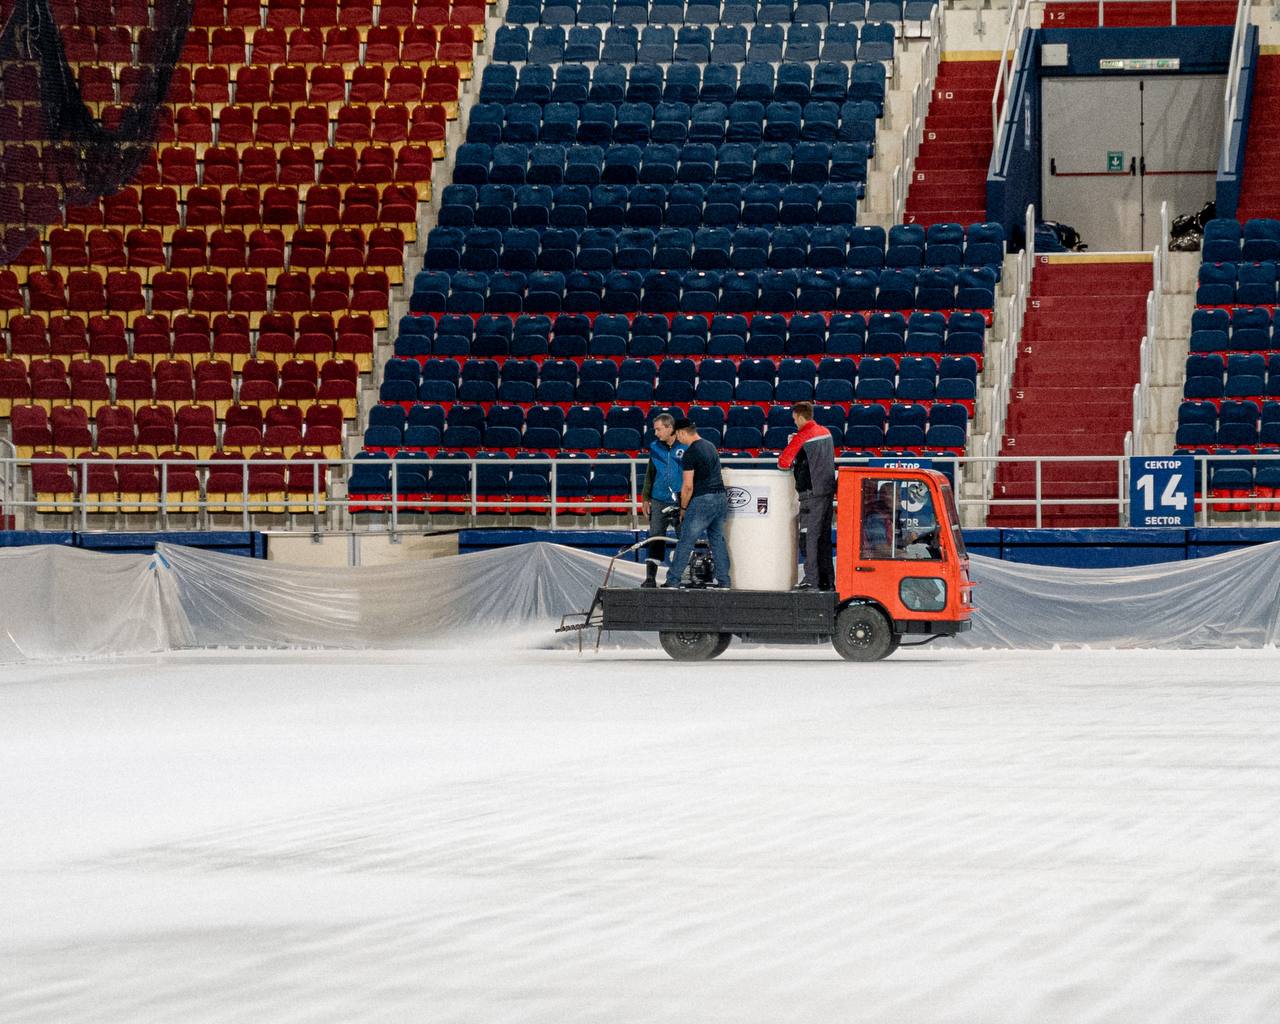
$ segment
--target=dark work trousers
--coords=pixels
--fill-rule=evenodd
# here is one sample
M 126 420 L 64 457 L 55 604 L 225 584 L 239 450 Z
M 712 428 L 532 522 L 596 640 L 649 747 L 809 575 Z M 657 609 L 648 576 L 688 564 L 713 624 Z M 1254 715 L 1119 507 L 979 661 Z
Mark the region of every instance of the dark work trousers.
M 805 557 L 803 582 L 821 590 L 834 589 L 835 584 L 832 560 L 832 547 L 831 538 L 833 511 L 833 495 L 806 493 L 799 496 L 798 527 L 802 535 L 802 543 Z
M 649 523 L 649 537 L 666 536 L 670 530 L 678 539 L 680 528 L 679 498 L 667 502 L 651 499 Z M 661 562 L 666 562 L 669 549 L 673 550 L 675 545 L 665 545 L 653 544 L 646 549 L 646 559 Z M 667 508 L 671 508 L 671 512 L 663 512 Z

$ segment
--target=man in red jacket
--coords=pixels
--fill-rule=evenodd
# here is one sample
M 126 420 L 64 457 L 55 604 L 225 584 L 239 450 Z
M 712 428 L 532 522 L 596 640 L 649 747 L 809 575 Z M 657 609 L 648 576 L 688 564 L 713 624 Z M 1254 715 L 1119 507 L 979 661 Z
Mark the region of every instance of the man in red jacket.
M 793 405 L 792 415 L 797 429 L 779 459 L 779 469 L 793 469 L 799 502 L 798 528 L 803 535 L 804 577 L 795 589 L 831 590 L 835 588 L 831 539 L 835 482 L 835 455 L 833 438 L 829 431 L 814 421 L 812 403 L 799 401 Z

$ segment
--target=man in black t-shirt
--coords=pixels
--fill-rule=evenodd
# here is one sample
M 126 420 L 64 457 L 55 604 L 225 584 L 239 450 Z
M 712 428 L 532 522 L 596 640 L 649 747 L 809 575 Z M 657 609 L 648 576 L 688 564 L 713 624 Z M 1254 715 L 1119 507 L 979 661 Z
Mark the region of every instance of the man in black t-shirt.
M 664 586 L 675 587 L 688 566 L 695 542 L 703 536 L 707 538 L 715 565 L 716 585 L 725 588 L 730 587 L 730 560 L 724 533 L 724 523 L 728 509 L 727 495 L 722 478 L 718 451 L 711 442 L 700 438 L 694 425 L 689 419 L 679 419 L 675 424 L 677 442 L 687 446 L 682 462 L 683 478 L 680 500 L 683 516 L 678 543 Z

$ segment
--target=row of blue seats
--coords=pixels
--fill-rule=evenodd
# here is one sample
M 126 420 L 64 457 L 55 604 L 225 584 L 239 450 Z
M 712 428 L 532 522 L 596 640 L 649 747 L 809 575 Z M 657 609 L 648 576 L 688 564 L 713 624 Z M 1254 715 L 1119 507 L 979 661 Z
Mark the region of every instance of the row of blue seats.
M 772 356 L 791 350 L 804 355 L 838 342 L 860 344 L 869 335 L 888 335 L 909 342 L 927 335 L 943 336 L 976 335 L 980 340 L 986 328 L 982 314 L 966 312 L 943 313 L 918 311 L 905 315 L 900 312 L 879 312 L 865 316 L 859 312 L 777 314 L 764 312 L 750 317 L 739 314 L 642 314 L 632 317 L 621 314 L 600 314 L 593 317 L 569 312 L 552 317 L 537 314 L 473 316 L 447 313 L 439 317 L 407 315 L 400 318 L 397 343 L 420 337 L 424 342 L 454 340 L 475 347 L 461 351 L 463 355 L 485 346 L 508 346 L 531 336 L 565 351 L 554 353 L 566 357 L 587 355 L 587 345 L 598 346 L 610 339 L 651 349 L 645 355 L 664 354 L 670 344 L 686 345 L 692 340 L 723 350 L 709 354 Z M 621 345 L 603 354 L 622 355 Z M 569 350 L 575 339 L 581 343 L 581 349 Z
M 1184 388 L 1184 397 L 1188 399 L 1236 399 L 1257 396 L 1280 397 L 1280 352 L 1268 358 L 1260 354 L 1233 354 L 1225 363 L 1220 355 L 1191 355 L 1186 364 L 1187 379 Z
M 520 429 L 546 429 L 562 434 L 566 429 L 585 428 L 601 431 L 612 428 L 630 428 L 644 433 L 646 445 L 652 438 L 652 425 L 656 416 L 667 413 L 679 418 L 686 416 L 701 430 L 746 427 L 764 431 L 780 427 L 794 429 L 791 405 L 778 405 L 765 408 L 757 405 L 735 406 L 673 404 L 652 406 L 646 410 L 635 406 L 614 406 L 606 411 L 594 406 L 580 406 L 567 409 L 552 404 L 526 408 L 508 405 L 481 406 L 462 404 L 446 406 L 437 404 L 383 405 L 371 407 L 369 427 L 390 427 L 401 432 L 424 426 L 443 430 L 449 426 L 471 426 L 482 430 L 491 426 L 510 426 Z M 844 430 L 848 426 L 873 426 L 883 432 L 888 425 L 967 425 L 968 413 L 963 405 L 938 403 L 927 409 L 919 404 L 885 406 L 878 404 L 815 404 L 814 419 L 827 428 Z
M 1001 249 L 992 243 L 978 243 L 965 250 L 956 242 L 938 242 L 925 247 L 922 227 L 918 243 L 900 225 L 892 229 L 888 248 L 881 244 L 883 228 L 798 225 L 772 228 L 703 228 L 695 232 L 687 228 L 612 228 L 564 229 L 435 227 L 428 233 L 424 269 L 447 271 L 469 270 L 490 271 L 581 270 L 606 272 L 613 269 L 728 270 L 798 269 L 803 268 L 919 269 L 924 265 L 931 267 L 998 266 Z
M 617 31 L 610 36 L 594 25 L 565 28 L 558 25 L 541 25 L 530 31 L 518 26 L 501 27 L 495 34 L 493 60 L 501 62 L 525 62 L 542 63 L 581 62 L 723 63 L 770 62 L 865 61 L 892 62 L 896 35 L 893 23 L 868 21 L 859 28 L 859 24 L 756 24 L 749 31 L 743 26 L 717 28 L 714 33 L 706 26 L 675 27 L 651 25 L 638 32 L 633 49 L 629 32 Z
M 871 151 L 868 143 L 799 142 L 756 145 L 748 143 L 631 144 L 591 145 L 463 143 L 456 152 L 453 181 L 467 184 L 617 185 L 695 183 L 707 185 L 714 183 L 864 183 Z
M 509 64 L 491 63 L 483 72 L 478 98 L 481 103 L 622 102 L 644 102 L 655 106 L 662 101 L 692 104 L 701 101 L 733 102 L 737 100 L 762 102 L 869 101 L 882 108 L 885 96 L 886 72 L 882 62 L 821 62 L 811 69 L 808 64 L 784 64 L 777 68 L 769 62 L 747 62 L 740 70 L 736 65 L 719 63 L 702 66 L 684 63 L 664 67 L 651 63 L 638 63 L 628 68 L 616 63 L 601 63 L 593 69 L 577 64 L 526 63 L 518 70 Z
M 928 21 L 937 0 L 862 0 L 803 0 L 783 3 L 778 0 L 510 0 L 505 20 L 517 24 L 575 25 L 604 24 L 639 26 L 648 24 L 695 25 L 788 24 L 792 22 L 810 24 L 847 23 L 865 21 Z
M 865 142 L 874 145 L 880 110 L 872 101 L 811 101 L 803 105 L 793 101 L 734 101 L 727 105 L 721 101 L 675 102 L 574 103 L 552 102 L 544 106 L 531 103 L 481 103 L 472 108 L 465 141 L 495 145 L 501 142 L 531 144 L 538 142 L 589 145 L 704 142 L 719 144 L 723 142 Z
M 1244 225 L 1233 219 L 1218 218 L 1209 221 L 1205 228 L 1202 245 L 1202 262 L 1209 263 L 1245 261 L 1280 260 L 1280 220 L 1272 218 L 1256 218 L 1246 221 Z
M 1191 353 L 1208 353 L 1234 351 L 1265 351 L 1280 348 L 1280 342 L 1274 339 L 1272 310 L 1264 308 L 1239 308 L 1228 311 L 1224 309 L 1198 309 L 1193 312 L 1190 346 Z
M 654 185 L 559 185 L 491 185 L 449 184 L 443 191 L 437 224 L 448 227 L 520 227 L 569 229 L 639 227 L 725 228 L 825 224 L 853 226 L 856 222 L 856 205 L 864 190 L 860 182 L 821 185 L 749 185 L 725 184 L 706 186 L 700 184 Z
M 414 277 L 410 312 L 505 313 L 755 312 L 838 311 L 938 309 L 987 310 L 994 306 L 996 276 L 992 268 L 931 268 L 924 270 L 805 270 L 733 271 L 615 270 L 605 274 L 594 271 L 536 271 L 532 273 L 465 271 L 421 271 Z M 944 283 L 949 274 L 955 274 L 953 290 Z M 921 296 L 922 289 L 939 288 L 936 294 Z
M 1200 269 L 1196 298 L 1197 305 L 1274 305 L 1277 301 L 1277 264 L 1273 259 L 1252 263 L 1203 263 Z
M 1207 446 L 1252 446 L 1260 444 L 1280 444 L 1280 401 L 1252 401 L 1230 400 L 1217 404 L 1203 400 L 1187 400 L 1180 405 L 1175 445 L 1180 448 Z

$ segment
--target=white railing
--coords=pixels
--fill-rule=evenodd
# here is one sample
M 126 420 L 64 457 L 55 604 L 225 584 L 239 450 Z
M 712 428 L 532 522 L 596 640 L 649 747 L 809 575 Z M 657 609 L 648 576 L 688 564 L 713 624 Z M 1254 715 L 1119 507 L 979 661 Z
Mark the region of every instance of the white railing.
M 1021 340 L 1021 334 L 1029 301 L 1035 262 L 1035 205 L 1028 205 L 1024 227 L 1026 242 L 1018 258 L 1013 292 L 1008 301 L 1006 321 L 1006 336 L 995 367 L 995 379 L 993 383 L 991 417 L 986 440 L 986 458 L 993 460 L 1001 457 L 1003 433 L 1011 394 L 1012 381 Z M 982 479 L 982 494 L 991 494 L 997 465 L 993 461 L 985 464 Z
M 1223 172 L 1229 169 L 1230 150 L 1233 128 L 1241 101 L 1241 79 L 1245 57 L 1245 40 L 1251 21 L 1251 0 L 1238 0 L 1223 102 L 1223 141 L 1219 167 Z
M 0 530 L 4 527 L 7 517 L 13 514 L 11 503 L 16 498 L 17 480 L 16 447 L 6 439 L 0 438 Z
M 1009 18 L 1001 51 L 997 75 L 992 97 L 991 112 L 994 150 L 999 151 L 1004 127 L 1009 118 L 1007 91 L 1013 74 L 1012 67 L 1017 67 L 1017 55 L 1021 48 L 1028 22 L 1032 0 L 1011 0 Z
M 1132 392 L 1132 431 L 1126 442 L 1126 452 L 1131 453 L 1134 445 L 1141 445 L 1146 423 L 1146 415 L 1152 378 L 1152 364 L 1160 336 L 1162 311 L 1167 282 L 1169 229 L 1169 211 L 1167 202 L 1162 202 L 1160 210 L 1160 236 L 1152 253 L 1153 288 L 1147 295 L 1145 333 L 1140 343 L 1139 378 Z
M 358 530 L 395 534 L 478 523 L 481 516 L 546 523 L 553 529 L 594 518 L 638 530 L 642 525 L 639 497 L 647 459 L 547 461 L 548 488 L 536 496 L 482 490 L 476 469 L 519 468 L 522 463 L 479 459 L 359 460 L 360 466 L 386 465 L 390 472 L 386 490 L 347 496 L 332 478 L 332 470 L 357 464 L 353 459 L 308 461 L 309 475 L 291 490 L 266 491 L 252 485 L 251 468 L 285 467 L 289 460 L 155 460 L 161 467 L 159 488 L 145 494 L 89 491 L 92 460 L 40 458 L 14 459 L 0 458 L 6 479 L 16 479 L 29 465 L 65 467 L 77 481 L 73 491 L 26 494 L 20 486 L 5 513 L 16 516 L 19 529 L 153 529 L 279 529 L 282 516 L 299 535 Z M 1065 456 L 1005 455 L 921 455 L 958 481 L 969 476 L 992 477 L 999 465 L 1031 465 L 1030 479 L 1014 486 L 1022 497 L 957 494 L 958 505 L 987 518 L 993 509 L 1031 509 L 1036 527 L 1042 525 L 1046 511 L 1056 508 L 1112 508 L 1118 525 L 1126 525 L 1129 465 L 1125 455 Z M 1238 515 L 1231 523 L 1280 521 L 1280 496 L 1253 492 L 1215 497 L 1209 494 L 1211 467 L 1235 462 L 1280 468 L 1280 454 L 1216 454 L 1195 456 L 1200 495 L 1196 500 L 1199 523 L 1209 525 L 1211 512 L 1224 505 Z M 1046 494 L 1045 466 L 1084 463 L 1114 465 L 1117 490 L 1114 496 L 1082 497 Z M 209 492 L 205 483 L 196 491 L 169 491 L 169 466 L 193 469 L 240 467 L 240 493 Z M 565 494 L 559 476 L 570 473 L 580 481 L 585 471 L 604 469 L 626 472 L 627 485 L 605 495 Z M 400 475 L 415 471 L 470 467 L 468 491 L 439 493 Z M 776 460 L 725 457 L 726 466 L 776 467 Z M 842 466 L 865 463 L 866 457 L 837 459 Z
M 934 6 L 930 24 L 930 33 L 922 55 L 922 77 L 912 90 L 910 119 L 900 138 L 899 161 L 894 167 L 891 177 L 891 198 L 893 223 L 903 223 L 907 199 L 916 161 L 923 138 L 924 129 L 941 56 L 945 43 L 945 23 L 940 16 L 941 4 Z

